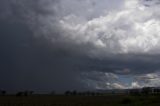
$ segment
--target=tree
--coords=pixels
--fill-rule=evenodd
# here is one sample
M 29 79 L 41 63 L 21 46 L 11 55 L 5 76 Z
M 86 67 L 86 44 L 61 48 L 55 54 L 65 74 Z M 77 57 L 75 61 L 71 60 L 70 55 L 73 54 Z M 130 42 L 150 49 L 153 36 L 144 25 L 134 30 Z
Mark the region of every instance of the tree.
M 77 91 L 75 89 L 72 93 L 72 95 L 77 95 Z
M 96 96 L 96 93 L 95 92 L 91 92 L 91 96 Z
M 23 92 L 24 96 L 28 96 L 29 95 L 29 91 L 25 91 Z
M 30 91 L 29 94 L 32 95 L 33 95 L 34 91 Z
M 65 94 L 65 95 L 69 96 L 67 95 L 71 95 L 71 92 L 70 91 L 66 91 Z
M 15 95 L 17 96 L 26 96 L 33 95 L 34 91 L 29 91 L 25 90 L 27 91 L 19 92 Z
M 152 93 L 152 88 L 150 87 L 144 87 L 143 89 L 142 87 L 142 92 L 143 94 L 147 94 Z
M 51 95 L 55 95 L 55 91 L 53 91 L 52 90 Z
M 19 92 L 15 95 L 18 96 L 23 96 L 23 92 Z
M 87 95 L 85 96 L 91 96 L 91 92 L 89 91 L 88 90 L 85 94 Z
M 1 93 L 3 96 L 6 95 L 7 92 L 4 90 L 2 90 Z

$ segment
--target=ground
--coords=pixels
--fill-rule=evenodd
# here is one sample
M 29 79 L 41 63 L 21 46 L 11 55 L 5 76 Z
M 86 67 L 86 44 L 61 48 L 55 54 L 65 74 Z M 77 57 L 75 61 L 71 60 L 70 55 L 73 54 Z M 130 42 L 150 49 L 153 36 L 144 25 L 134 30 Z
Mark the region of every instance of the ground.
M 160 95 L 115 95 L 97 96 L 65 96 L 61 95 L 57 96 L 37 95 L 33 95 L 35 96 L 26 96 L 28 97 L 23 96 L 19 97 L 15 96 L 1 96 L 0 99 L 0 106 L 160 106 Z

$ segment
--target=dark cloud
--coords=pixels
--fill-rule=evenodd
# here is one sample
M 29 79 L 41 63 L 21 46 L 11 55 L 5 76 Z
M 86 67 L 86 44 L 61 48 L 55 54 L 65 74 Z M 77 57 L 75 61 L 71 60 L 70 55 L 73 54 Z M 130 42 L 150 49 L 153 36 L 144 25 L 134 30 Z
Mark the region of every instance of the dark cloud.
M 119 81 L 119 75 L 130 75 L 136 78 L 141 78 L 149 73 L 155 73 L 160 70 L 159 66 L 158 41 L 156 41 L 154 35 L 150 39 L 146 34 L 139 31 L 132 27 L 135 25 L 133 21 L 137 22 L 142 21 L 143 16 L 139 16 L 137 20 L 127 18 L 131 11 L 129 5 L 136 5 L 135 2 L 127 2 L 123 3 L 118 7 L 119 11 L 115 9 L 118 4 L 111 2 L 114 6 L 114 10 L 113 14 L 106 13 L 103 3 L 92 2 L 88 1 L 80 1 L 84 7 L 84 9 L 89 8 L 85 14 L 79 7 L 68 7 L 69 4 L 63 1 L 53 0 L 41 0 L 37 1 L 29 0 L 1 0 L 0 3 L 0 51 L 0 68 L 1 72 L 0 77 L 0 86 L 10 91 L 29 89 L 33 89 L 39 91 L 52 91 L 50 90 L 64 91 L 70 89 L 75 89 L 82 90 L 100 88 L 108 89 L 115 88 L 126 88 L 126 85 Z M 130 35 L 142 33 L 143 38 L 135 36 L 134 40 Z M 152 30 L 157 26 L 149 27 L 145 26 L 149 29 L 151 29 L 150 36 L 155 34 Z M 95 6 L 97 11 L 103 10 L 103 13 L 96 12 L 93 15 L 95 8 L 92 7 Z M 117 17 L 117 21 L 110 20 L 110 17 Z M 149 17 L 149 21 L 154 18 L 144 14 L 144 17 Z M 132 85 L 141 86 L 137 81 Z M 112 10 L 112 8 L 108 7 L 107 12 Z M 77 4 L 77 1 L 73 1 L 73 4 Z M 142 47 L 140 41 L 142 41 L 144 45 Z M 100 4 L 104 8 L 99 8 Z M 125 11 L 129 11 L 127 16 Z M 155 11 L 149 10 L 151 12 L 155 13 Z M 127 34 L 127 37 L 126 37 L 122 34 Z M 90 3 L 86 5 L 84 2 Z M 149 23 L 145 21 L 146 25 Z M 158 20 L 154 23 L 160 22 Z M 89 4 L 89 7 L 85 6 Z M 120 7 L 125 5 L 125 7 Z M 80 10 L 79 13 L 76 12 Z M 154 41 L 158 42 L 154 43 Z
M 0 82 L 2 87 L 11 91 L 19 89 L 35 89 L 41 91 L 53 90 L 55 89 L 56 90 L 63 91 L 67 89 L 79 89 L 83 88 L 78 80 L 78 73 L 75 66 L 76 62 L 75 58 L 65 51 L 57 48 L 53 48 L 49 45 L 45 39 L 41 38 L 36 38 L 33 36 L 33 32 L 25 25 L 20 23 L 13 23 L 1 22 L 0 28 L 2 29 L 0 32 L 0 47 L 1 51 L 0 56 L 1 57 L 0 64 L 0 69 L 2 74 L 0 76 L 1 80 Z

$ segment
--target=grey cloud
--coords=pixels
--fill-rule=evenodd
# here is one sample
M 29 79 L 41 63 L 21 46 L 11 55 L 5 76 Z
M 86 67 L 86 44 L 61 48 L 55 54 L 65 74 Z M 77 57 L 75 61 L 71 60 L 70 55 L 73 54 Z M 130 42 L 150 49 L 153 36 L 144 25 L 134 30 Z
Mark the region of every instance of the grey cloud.
M 0 46 L 1 51 L 0 55 L 1 59 L 0 64 L 1 73 L 0 77 L 1 79 L 0 83 L 4 90 L 5 89 L 11 91 L 23 90 L 28 89 L 32 89 L 38 91 L 47 91 L 56 90 L 60 92 L 61 90 L 61 92 L 68 89 L 82 89 L 81 84 L 82 83 L 77 80 L 79 73 L 75 68 L 74 65 L 74 58 L 68 53 L 63 50 L 55 49 L 57 48 L 53 49 L 47 42 L 47 41 L 42 38 L 37 38 L 33 37 L 33 35 L 32 31 L 27 28 L 24 24 L 17 24 L 19 23 L 13 24 L 7 24 L 5 21 L 2 25 L 2 21 L 0 26 L 2 30 L 0 32 L 1 36 L 0 37 Z
M 153 86 L 159 87 L 160 85 L 160 81 L 159 77 L 160 77 L 159 71 L 152 73 L 143 74 L 136 76 L 135 77 L 135 82 L 134 80 L 133 85 L 136 85 L 138 87 L 149 87 L 147 86 L 151 87 L 155 87 Z
M 1 54 L 1 70 L 3 70 L 0 83 L 7 88 L 19 89 L 24 87 L 27 88 L 32 88 L 41 90 L 56 89 L 62 91 L 68 89 L 94 89 L 93 85 L 100 88 L 123 88 L 127 86 L 118 80 L 120 79 L 114 77 L 120 75 L 131 75 L 136 76 L 153 72 L 159 70 L 159 33 L 159 21 L 158 6 L 153 7 L 143 7 L 143 1 L 141 5 L 137 0 L 134 0 L 137 2 L 126 1 L 112 2 L 108 0 L 106 3 L 111 3 L 105 8 L 104 3 L 100 2 L 87 0 L 86 1 L 82 0 L 81 1 L 69 0 L 41 0 L 37 1 L 29 0 L 1 0 L 0 9 L 1 14 L 0 17 L 0 28 L 4 30 L 0 30 L 0 48 L 2 52 Z M 83 85 L 85 81 L 93 87 Z M 7 81 L 3 75 L 11 78 Z M 126 69 L 131 70 L 127 73 L 123 73 Z M 132 85 L 140 86 L 138 82 Z M 85 8 L 81 8 L 82 5 Z M 153 17 L 152 14 L 156 14 Z
M 87 86 L 92 88 L 99 89 L 120 89 L 120 86 L 122 89 L 122 85 L 120 83 L 119 85 L 118 76 L 112 73 L 108 73 L 96 71 L 91 71 L 93 72 L 87 72 L 82 74 L 83 77 L 82 77 Z

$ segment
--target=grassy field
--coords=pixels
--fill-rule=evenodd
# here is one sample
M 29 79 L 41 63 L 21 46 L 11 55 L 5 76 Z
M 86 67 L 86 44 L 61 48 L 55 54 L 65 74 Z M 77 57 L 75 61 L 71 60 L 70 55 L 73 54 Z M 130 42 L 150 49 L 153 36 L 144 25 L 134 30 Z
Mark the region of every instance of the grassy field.
M 10 96 L 1 96 L 0 99 L 0 106 L 160 106 L 160 95 L 145 95 L 141 96 L 117 95 L 98 96 L 48 96 L 43 95 L 39 96 L 32 96 L 22 97 Z

